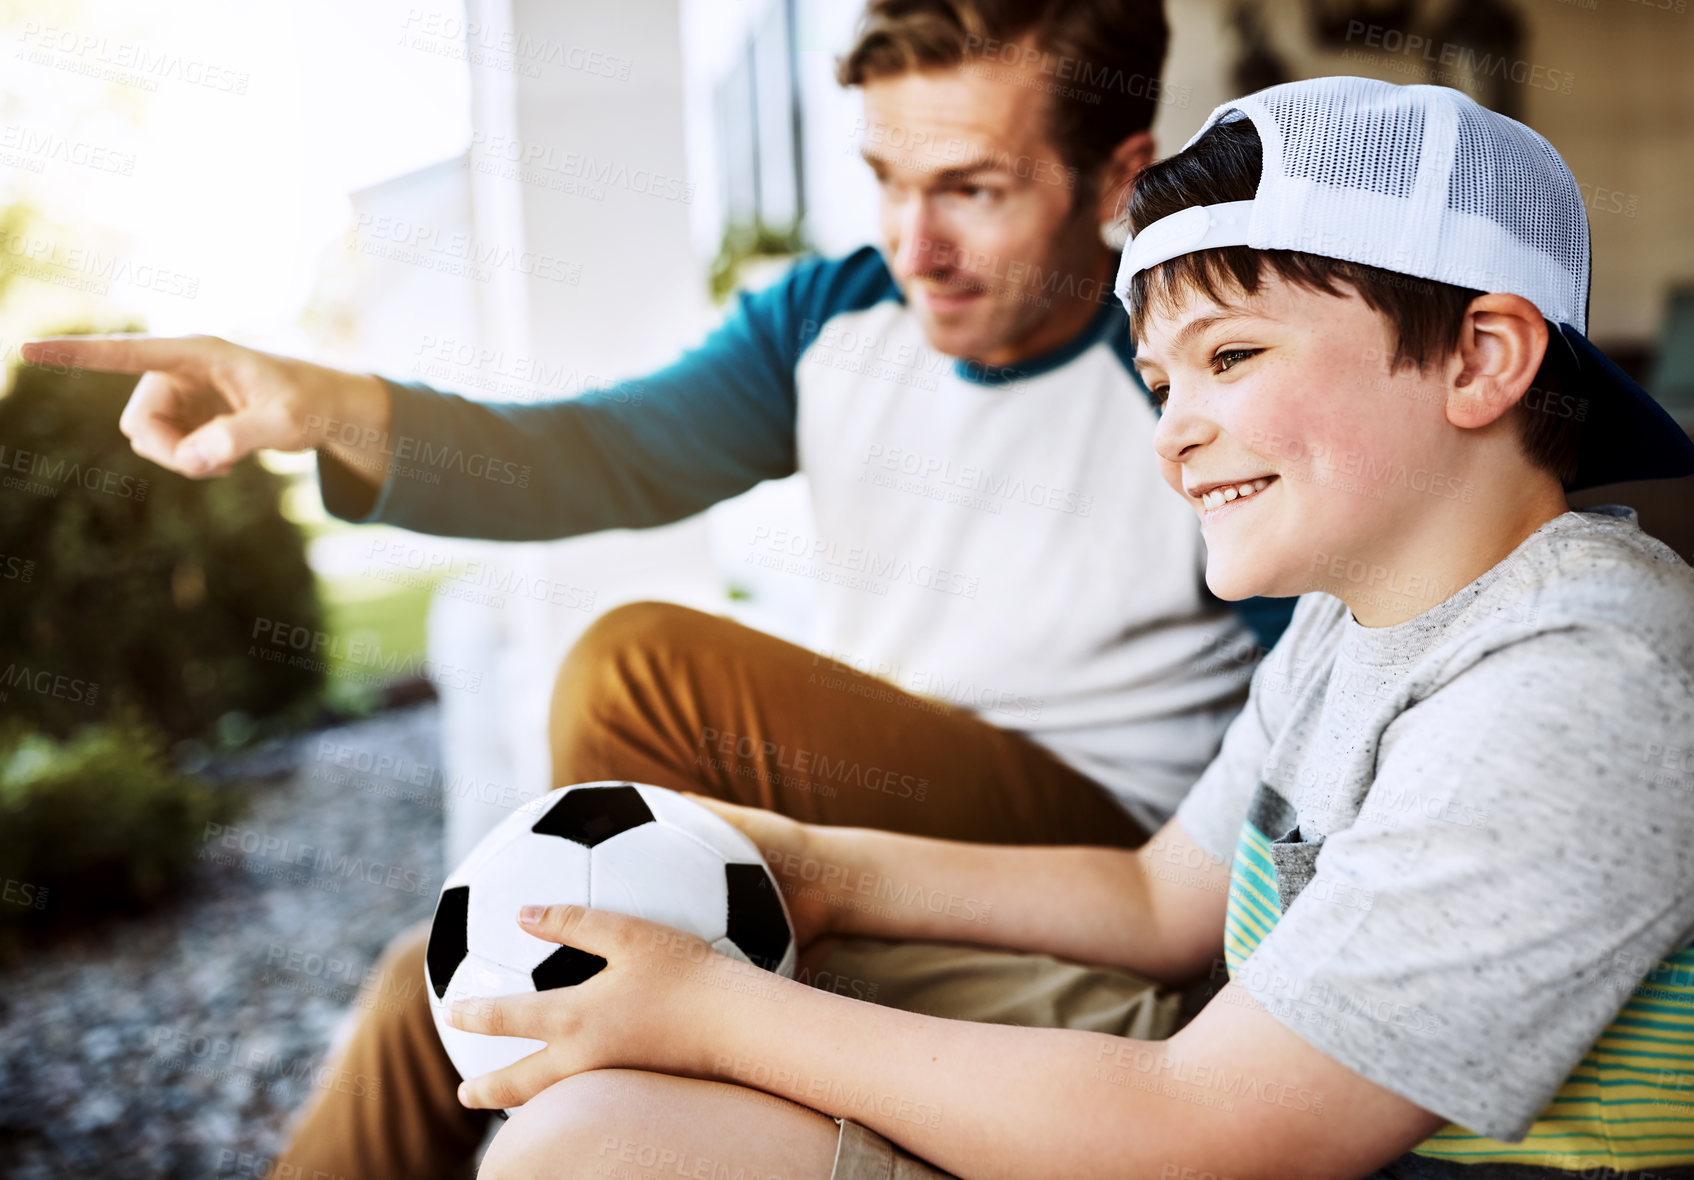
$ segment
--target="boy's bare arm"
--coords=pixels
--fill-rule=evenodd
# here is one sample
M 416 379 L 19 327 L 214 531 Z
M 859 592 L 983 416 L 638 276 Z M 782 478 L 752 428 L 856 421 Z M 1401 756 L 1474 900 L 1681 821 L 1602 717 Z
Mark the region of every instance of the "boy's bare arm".
M 1204 850 L 1172 819 L 1141 850 L 1083 847 L 981 845 L 856 828 L 817 826 L 696 796 L 697 800 L 736 824 L 760 847 L 781 884 L 804 944 L 820 934 L 970 942 L 1124 968 L 1163 981 L 1182 981 L 1207 971 L 1221 950 L 1230 870 Z
M 756 1062 L 793 1070 L 788 1096 L 838 1117 L 851 1118 L 961 1177 L 1035 1176 L 1167 1178 L 1188 1175 L 1341 1180 L 1366 1174 L 1427 1138 L 1446 1121 L 1354 1072 L 1298 1039 L 1232 983 L 1177 1037 L 1158 1043 L 1092 1033 L 949 1021 L 889 1009 L 799 986 L 786 1004 L 746 998 L 747 1018 L 736 1021 L 693 1063 L 698 1075 L 760 1086 Z
M 867 829 L 819 828 L 822 862 L 842 866 L 831 884 L 837 911 L 835 933 L 973 942 L 1128 969 L 1164 981 L 1185 980 L 1207 969 L 1221 949 L 1229 869 L 1203 852 L 1194 859 L 1203 866 L 1184 876 L 1161 872 L 1163 857 L 1195 847 L 1174 819 L 1142 850 L 1078 847 L 984 845 L 908 836 Z
M 488 1109 L 519 1105 L 556 1080 L 591 1068 L 637 1068 L 746 1085 L 858 1122 L 960 1177 L 1054 1176 L 1160 1180 L 1207 1173 L 1244 1180 L 1262 1177 L 1338 1180 L 1364 1175 L 1426 1138 L 1446 1121 L 1363 1077 L 1297 1038 L 1233 982 L 1188 1026 L 1168 1041 L 1152 1042 L 1095 1033 L 954 1021 L 882 1007 L 784 979 L 706 951 L 705 944 L 666 927 L 612 912 L 557 906 L 544 909 L 532 932 L 608 959 L 607 969 L 577 987 L 475 1002 L 455 1011 L 454 1024 L 469 1031 L 535 1038 L 548 1048 L 507 1069 L 464 1083 L 464 1103 Z
M 809 1021 L 803 1008 L 786 1011 L 779 1020 L 750 1021 L 739 1029 L 752 1058 L 792 1062 L 826 1093 L 877 1096 L 876 1109 L 838 1100 L 827 1113 L 854 1119 L 960 1176 L 1177 1177 L 1209 1173 L 1241 1180 L 1264 1177 L 1334 1180 L 1366 1174 L 1429 1136 L 1446 1121 L 1358 1075 L 1300 1040 L 1259 1007 L 1237 985 L 1230 985 L 1191 1025 L 1167 1042 L 1146 1042 L 1082 1032 L 943 1021 L 889 1010 L 831 995 Z M 722 1074 L 721 1052 L 709 1064 Z

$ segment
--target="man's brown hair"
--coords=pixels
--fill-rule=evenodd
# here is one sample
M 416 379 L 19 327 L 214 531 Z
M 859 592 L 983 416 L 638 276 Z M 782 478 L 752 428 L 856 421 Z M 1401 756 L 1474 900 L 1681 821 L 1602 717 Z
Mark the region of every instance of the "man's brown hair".
M 1048 98 L 1050 140 L 1086 187 L 1123 139 L 1150 128 L 1163 85 L 1160 77 L 1169 38 L 1161 0 L 870 0 L 862 17 L 854 45 L 838 63 L 837 80 L 844 86 L 858 86 L 876 79 L 916 71 L 948 68 L 968 63 L 985 71 L 1031 64 L 1048 80 L 1041 90 Z
M 1422 369 L 1449 356 L 1457 345 L 1469 303 L 1483 292 L 1311 253 L 1232 246 L 1189 252 L 1135 274 L 1129 292 L 1132 336 L 1140 340 L 1150 307 L 1165 306 L 1192 290 L 1225 305 L 1234 293 L 1255 294 L 1266 271 L 1302 288 L 1339 296 L 1349 287 L 1371 308 L 1386 317 L 1395 334 L 1395 351 L 1388 363 L 1390 374 L 1407 365 Z M 1136 179 L 1126 212 L 1132 233 L 1185 208 L 1254 199 L 1262 170 L 1262 143 L 1252 123 L 1244 118 L 1216 124 L 1184 151 L 1148 167 Z M 1568 486 L 1578 467 L 1581 422 L 1586 416 L 1587 402 L 1574 395 L 1582 388 L 1575 362 L 1557 327 L 1549 323 L 1548 347 L 1529 391 L 1513 409 L 1526 457 Z

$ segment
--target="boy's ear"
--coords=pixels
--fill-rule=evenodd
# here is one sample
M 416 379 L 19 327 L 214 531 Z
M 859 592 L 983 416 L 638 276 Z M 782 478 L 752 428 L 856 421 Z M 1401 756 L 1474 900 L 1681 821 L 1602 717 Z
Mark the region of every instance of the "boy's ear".
M 1101 166 L 1096 190 L 1098 206 L 1097 219 L 1101 225 L 1114 223 L 1123 216 L 1135 177 L 1152 162 L 1154 146 L 1151 131 L 1141 131 L 1127 137 L 1118 144 L 1111 157 Z
M 1452 356 L 1446 415 L 1451 424 L 1464 428 L 1478 428 L 1491 424 L 1512 408 L 1532 385 L 1549 343 L 1548 325 L 1537 307 L 1522 296 L 1494 292 L 1472 299 L 1463 321 L 1456 350 Z

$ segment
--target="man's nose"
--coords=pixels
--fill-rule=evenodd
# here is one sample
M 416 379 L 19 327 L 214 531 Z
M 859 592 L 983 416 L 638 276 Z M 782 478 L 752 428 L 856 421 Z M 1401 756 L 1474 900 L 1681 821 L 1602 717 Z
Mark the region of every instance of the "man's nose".
M 927 200 L 920 198 L 910 202 L 902 212 L 899 225 L 900 239 L 896 262 L 897 271 L 906 276 L 922 275 L 946 268 L 952 259 L 953 251 L 950 244 L 940 233 L 940 228 Z

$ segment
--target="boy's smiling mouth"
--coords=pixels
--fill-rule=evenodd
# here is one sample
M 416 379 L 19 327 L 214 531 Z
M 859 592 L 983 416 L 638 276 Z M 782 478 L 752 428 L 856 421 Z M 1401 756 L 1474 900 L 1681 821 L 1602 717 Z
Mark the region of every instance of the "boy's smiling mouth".
M 1184 490 L 1190 497 L 1198 501 L 1203 511 L 1210 512 L 1238 499 L 1248 498 L 1263 490 L 1279 477 L 1271 475 L 1204 484 Z

